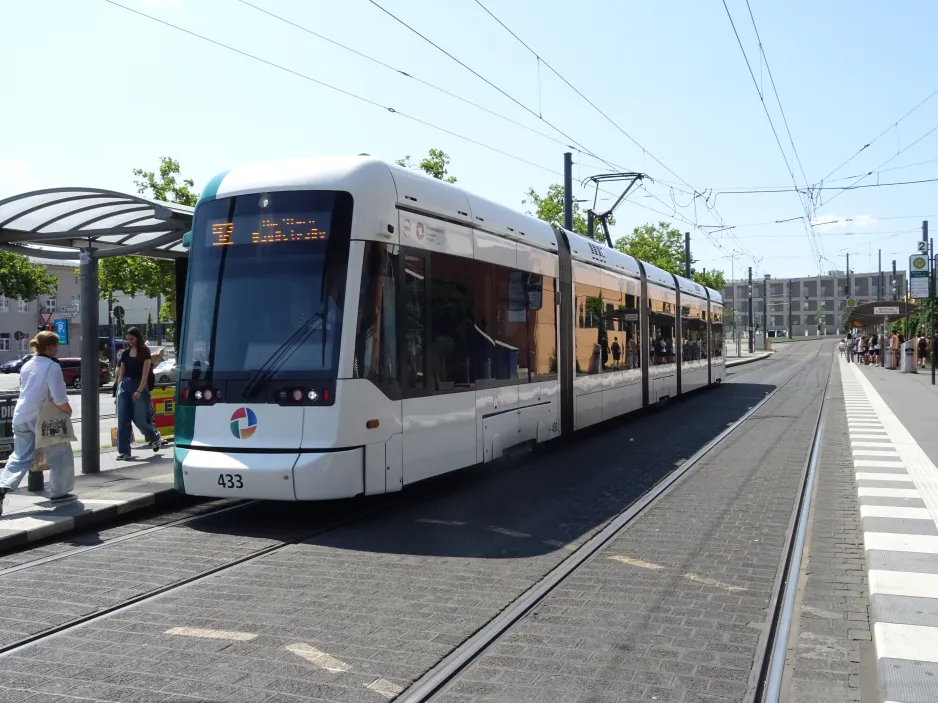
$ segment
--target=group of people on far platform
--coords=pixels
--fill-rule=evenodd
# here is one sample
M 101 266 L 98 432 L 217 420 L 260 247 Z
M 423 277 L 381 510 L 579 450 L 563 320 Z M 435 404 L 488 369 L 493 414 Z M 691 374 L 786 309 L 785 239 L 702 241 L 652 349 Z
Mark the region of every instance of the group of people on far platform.
M 900 358 L 900 352 L 905 342 L 904 334 L 897 332 L 891 332 L 887 335 L 869 334 L 862 333 L 857 335 L 847 334 L 839 343 L 840 354 L 850 363 L 870 364 L 886 366 L 886 360 L 890 359 L 892 368 L 899 368 Z M 924 368 L 932 353 L 935 342 L 927 337 L 924 330 L 919 330 L 914 347 L 916 363 L 920 368 Z

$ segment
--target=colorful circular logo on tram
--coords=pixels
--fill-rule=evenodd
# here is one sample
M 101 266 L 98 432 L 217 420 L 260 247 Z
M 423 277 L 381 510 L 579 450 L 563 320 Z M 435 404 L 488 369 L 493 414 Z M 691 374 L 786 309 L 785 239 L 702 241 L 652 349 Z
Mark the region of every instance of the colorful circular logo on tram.
M 255 432 L 257 428 L 257 418 L 255 413 L 250 408 L 242 407 L 235 410 L 232 415 L 230 421 L 230 429 L 235 438 L 244 440 L 250 438 Z

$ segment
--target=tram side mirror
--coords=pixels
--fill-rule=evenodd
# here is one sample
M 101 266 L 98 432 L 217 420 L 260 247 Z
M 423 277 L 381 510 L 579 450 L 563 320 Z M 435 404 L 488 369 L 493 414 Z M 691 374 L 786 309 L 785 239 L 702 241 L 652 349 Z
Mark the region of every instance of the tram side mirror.
M 183 248 L 187 249 L 191 247 L 192 243 L 192 230 L 186 232 L 183 236 L 182 243 Z

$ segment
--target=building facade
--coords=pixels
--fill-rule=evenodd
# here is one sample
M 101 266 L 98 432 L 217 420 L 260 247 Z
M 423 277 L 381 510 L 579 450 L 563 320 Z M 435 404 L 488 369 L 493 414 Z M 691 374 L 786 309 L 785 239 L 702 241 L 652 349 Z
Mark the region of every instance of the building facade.
M 29 353 L 28 344 L 42 325 L 53 324 L 57 320 L 66 319 L 67 342 L 60 346 L 59 357 L 79 357 L 82 332 L 79 313 L 61 312 L 70 308 L 80 312 L 80 287 L 77 274 L 79 261 L 31 259 L 32 262 L 44 265 L 49 273 L 55 276 L 59 285 L 55 292 L 38 300 L 24 301 L 0 297 L 0 363 L 18 358 Z M 147 323 L 151 320 L 154 326 L 158 318 L 157 300 L 141 296 L 131 297 L 117 293 L 115 306 L 119 305 L 125 309 L 124 327 L 137 326 L 146 333 Z M 99 308 L 99 320 L 98 337 L 107 337 L 108 305 L 106 301 L 97 301 Z
M 906 272 L 898 270 L 894 281 L 891 270 L 882 272 L 882 286 L 879 273 L 853 273 L 848 277 L 844 271 L 830 271 L 827 275 L 790 278 L 752 278 L 752 304 L 753 328 L 761 332 L 764 324 L 770 334 L 777 331 L 786 337 L 790 329 L 792 336 L 838 335 L 845 332 L 844 317 L 850 299 L 857 306 L 870 302 L 901 299 L 906 289 Z M 723 291 L 727 326 L 736 330 L 737 335 L 744 335 L 749 325 L 749 286 L 747 278 L 728 282 Z

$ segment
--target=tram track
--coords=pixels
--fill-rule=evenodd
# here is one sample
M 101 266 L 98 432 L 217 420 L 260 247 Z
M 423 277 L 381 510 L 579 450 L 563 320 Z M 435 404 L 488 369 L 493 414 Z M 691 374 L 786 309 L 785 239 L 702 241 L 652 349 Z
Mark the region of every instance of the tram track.
M 432 700 L 539 603 L 545 599 L 591 558 L 653 505 L 719 445 L 731 437 L 761 409 L 811 366 L 821 353 L 820 347 L 816 355 L 798 366 L 788 378 L 748 409 L 745 414 L 711 440 L 624 511 L 606 523 L 585 543 L 509 604 L 503 611 L 431 668 L 400 695 L 398 700 L 411 701 Z M 299 543 L 334 532 L 386 511 L 392 506 L 400 508 L 400 503 L 413 503 L 423 491 L 417 490 L 403 496 L 403 500 L 390 501 L 352 512 L 336 520 L 322 522 L 313 529 L 276 544 L 254 550 L 189 577 L 138 594 L 119 603 L 74 618 L 0 646 L 0 657 L 15 653 L 56 636 L 105 618 L 267 556 Z M 0 571 L 0 577 L 150 535 L 174 527 L 186 526 L 198 521 L 248 508 L 257 501 L 247 501 L 137 532 L 99 545 L 86 546 Z M 779 597 L 779 613 L 783 601 Z
M 541 580 L 520 596 L 497 616 L 401 693 L 396 700 L 400 703 L 422 703 L 434 700 L 449 689 L 471 665 L 477 662 L 517 624 L 574 575 L 588 561 L 599 554 L 612 540 L 624 533 L 633 522 L 655 504 L 699 463 L 752 418 L 761 409 L 804 372 L 810 369 L 825 347 L 821 345 L 813 357 L 799 367 L 789 378 L 754 405 L 741 417 L 693 455 L 558 565 Z M 823 422 L 834 354 L 822 392 L 815 428 L 806 459 L 800 492 L 792 516 L 782 563 L 775 586 L 768 625 L 758 647 L 748 699 L 752 703 L 779 703 L 795 597 L 814 480 L 823 429 Z

